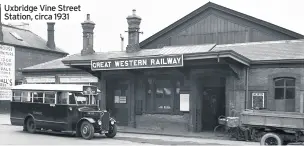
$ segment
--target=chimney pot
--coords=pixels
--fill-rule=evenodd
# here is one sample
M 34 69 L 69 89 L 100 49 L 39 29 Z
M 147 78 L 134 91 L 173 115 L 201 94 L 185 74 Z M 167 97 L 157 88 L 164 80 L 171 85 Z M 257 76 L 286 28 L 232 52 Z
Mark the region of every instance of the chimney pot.
M 83 49 L 81 51 L 81 55 L 86 55 L 95 53 L 93 46 L 93 44 L 94 32 L 93 32 L 95 25 L 95 23 L 90 20 L 90 14 L 87 14 L 86 20 L 82 23 L 81 23 L 83 30 Z
M 132 12 L 133 12 L 133 16 L 136 16 L 136 9 L 133 9 Z
M 47 46 L 48 47 L 52 49 L 55 49 L 56 47 L 54 37 L 54 28 L 55 22 L 47 22 L 47 29 L 48 33 Z
M 126 48 L 126 51 L 129 52 L 134 52 L 140 50 L 139 43 L 139 38 L 141 18 L 140 17 L 136 15 L 136 11 L 134 8 L 132 11 L 133 14 L 127 17 L 128 27 L 128 44 Z
M 87 14 L 87 21 L 90 21 L 90 14 Z

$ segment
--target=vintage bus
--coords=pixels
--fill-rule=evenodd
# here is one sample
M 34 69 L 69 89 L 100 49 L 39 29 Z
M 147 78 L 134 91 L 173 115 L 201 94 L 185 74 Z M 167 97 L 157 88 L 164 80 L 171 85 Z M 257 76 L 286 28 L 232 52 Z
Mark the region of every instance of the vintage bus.
M 100 93 L 96 86 L 88 85 L 66 84 L 23 84 L 12 87 L 13 95 L 11 105 L 10 121 L 12 125 L 23 126 L 23 130 L 30 133 L 34 133 L 39 130 L 50 130 L 58 132 L 70 132 L 86 139 L 92 139 L 95 133 L 105 134 L 107 137 L 111 138 L 115 137 L 117 130 L 116 120 L 110 117 L 110 113 L 99 108 L 99 101 L 96 96 Z

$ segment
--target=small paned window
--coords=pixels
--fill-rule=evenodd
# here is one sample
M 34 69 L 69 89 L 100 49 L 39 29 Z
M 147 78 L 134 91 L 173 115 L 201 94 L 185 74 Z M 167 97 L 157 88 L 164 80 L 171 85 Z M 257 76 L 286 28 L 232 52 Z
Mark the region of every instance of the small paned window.
M 285 99 L 295 99 L 295 79 L 293 78 L 277 78 L 274 80 L 275 90 L 275 98 L 276 100 Z

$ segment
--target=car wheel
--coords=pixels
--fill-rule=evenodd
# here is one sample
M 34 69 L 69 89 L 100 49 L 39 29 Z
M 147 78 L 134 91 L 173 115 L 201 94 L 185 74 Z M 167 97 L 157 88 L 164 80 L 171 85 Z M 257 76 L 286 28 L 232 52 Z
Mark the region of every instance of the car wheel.
M 283 144 L 283 140 L 282 139 L 278 134 L 272 133 L 268 133 L 266 134 L 262 137 L 260 141 L 260 145 L 264 146 L 267 145 L 274 145 L 281 146 Z
M 113 125 L 111 125 L 108 133 L 105 133 L 106 137 L 111 138 L 115 137 L 117 132 L 117 125 L 115 124 Z
M 35 133 L 36 131 L 36 126 L 34 122 L 33 118 L 29 118 L 28 120 L 27 118 L 26 125 L 26 130 L 30 133 Z
M 93 138 L 94 136 L 94 128 L 92 124 L 87 121 L 83 121 L 81 125 L 80 131 L 81 135 L 84 139 L 89 140 Z

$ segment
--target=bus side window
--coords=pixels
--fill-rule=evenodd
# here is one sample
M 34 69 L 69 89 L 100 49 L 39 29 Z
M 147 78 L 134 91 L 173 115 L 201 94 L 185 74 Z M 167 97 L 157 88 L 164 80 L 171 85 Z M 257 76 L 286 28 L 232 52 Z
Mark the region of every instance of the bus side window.
M 31 102 L 31 96 L 30 92 L 24 91 L 21 93 L 21 102 Z
M 57 103 L 60 104 L 66 104 L 68 103 L 67 99 L 68 101 L 68 95 L 69 97 L 68 92 L 57 92 Z
M 11 100 L 19 102 L 21 101 L 21 91 L 15 90 L 17 91 L 13 91 L 13 99 Z
M 45 92 L 45 99 L 44 103 L 51 104 L 55 104 L 55 92 Z
M 33 102 L 38 103 L 43 103 L 43 92 L 33 92 Z
M 76 104 L 76 101 L 75 96 L 76 95 L 72 94 L 70 95 L 69 96 L 69 104 Z

